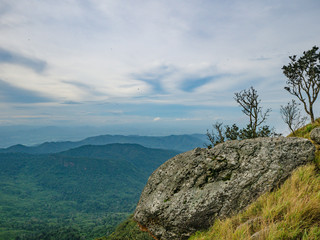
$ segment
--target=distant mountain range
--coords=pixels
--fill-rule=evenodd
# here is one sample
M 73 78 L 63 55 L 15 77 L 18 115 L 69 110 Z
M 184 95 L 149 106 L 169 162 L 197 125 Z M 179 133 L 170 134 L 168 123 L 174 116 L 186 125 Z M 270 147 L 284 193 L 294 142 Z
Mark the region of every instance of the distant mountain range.
M 180 153 L 172 150 L 153 149 L 134 144 L 85 145 L 65 151 L 52 154 L 30 154 L 24 152 L 38 149 L 38 153 L 46 151 L 58 151 L 58 149 L 73 147 L 75 143 L 69 142 L 65 143 L 48 143 L 32 148 L 19 145 L 12 147 L 16 152 L 0 153 L 0 239 L 26 239 L 30 240 L 43 239 L 84 239 L 79 237 L 84 235 L 86 239 L 91 239 L 111 233 L 116 225 L 125 218 L 133 211 L 142 190 L 149 176 L 154 170 L 168 159 Z M 106 139 L 102 136 L 97 138 L 91 138 L 84 140 L 93 143 L 101 143 Z M 66 236 L 61 236 L 62 232 Z
M 132 135 L 128 136 L 120 135 L 103 135 L 92 137 L 86 138 L 80 141 L 47 142 L 34 146 L 27 146 L 19 144 L 6 148 L 0 149 L 0 153 L 12 153 L 16 152 L 34 154 L 39 154 L 56 153 L 64 151 L 86 145 L 102 145 L 114 143 L 125 143 L 138 144 L 148 148 L 165 149 L 169 149 L 174 150 L 180 152 L 184 152 L 193 149 L 197 147 L 204 147 L 207 142 L 206 136 L 203 134 L 193 134 L 191 135 L 181 135 L 159 136 L 142 136 Z
M 155 169 L 167 160 L 182 152 L 205 146 L 207 136 L 200 134 L 190 135 L 173 135 L 161 137 L 144 136 L 104 135 L 86 138 L 79 141 L 46 142 L 38 145 L 28 146 L 20 144 L 0 149 L 0 239 L 22 239 L 26 240 L 53 239 L 67 240 L 72 239 L 91 239 L 107 235 L 113 231 L 116 225 L 126 218 L 134 209 L 144 186 L 148 178 Z

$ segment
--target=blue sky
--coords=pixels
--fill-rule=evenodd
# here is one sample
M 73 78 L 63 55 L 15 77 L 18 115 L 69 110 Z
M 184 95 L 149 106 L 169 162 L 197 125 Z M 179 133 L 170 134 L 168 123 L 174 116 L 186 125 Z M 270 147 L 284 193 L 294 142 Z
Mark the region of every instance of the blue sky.
M 0 0 L 0 126 L 14 125 L 101 126 L 120 126 L 132 133 L 136 126 L 144 127 L 149 130 L 142 134 L 164 135 L 162 134 L 204 132 L 217 120 L 230 124 L 235 123 L 246 124 L 246 119 L 233 99 L 234 93 L 253 86 L 257 89 L 265 109 L 272 108 L 268 124 L 276 127 L 278 133 L 287 131 L 279 113 L 280 107 L 293 98 L 283 89 L 286 80 L 280 67 L 289 62 L 288 56 L 301 54 L 315 45 L 319 46 L 320 34 L 320 1 L 316 0 L 225 1 L 211 0 L 166 0 L 134 1 L 112 0 L 103 1 L 93 0 L 18 0 Z M 319 100 L 314 113 L 320 116 Z

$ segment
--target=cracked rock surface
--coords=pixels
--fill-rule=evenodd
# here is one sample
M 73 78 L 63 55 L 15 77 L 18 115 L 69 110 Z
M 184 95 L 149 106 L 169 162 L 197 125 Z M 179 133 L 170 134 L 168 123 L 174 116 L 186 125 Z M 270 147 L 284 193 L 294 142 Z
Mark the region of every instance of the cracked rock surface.
M 151 233 L 158 240 L 187 240 L 190 235 L 199 230 L 208 229 L 216 218 L 223 218 L 238 212 L 247 206 L 260 195 L 275 188 L 290 176 L 291 172 L 296 168 L 314 159 L 314 147 L 310 141 L 300 138 L 261 138 L 239 141 L 228 141 L 217 146 L 212 149 L 206 149 L 198 148 L 178 155 L 161 165 L 150 177 L 142 193 L 133 217 L 142 228 Z

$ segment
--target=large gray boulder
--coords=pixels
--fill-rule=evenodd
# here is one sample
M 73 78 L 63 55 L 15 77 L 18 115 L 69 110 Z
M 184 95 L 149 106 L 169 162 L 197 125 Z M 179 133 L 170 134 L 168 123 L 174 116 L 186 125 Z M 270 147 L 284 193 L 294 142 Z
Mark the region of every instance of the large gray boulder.
M 320 145 L 320 127 L 316 127 L 318 128 L 315 128 L 311 131 L 310 136 L 311 139 L 316 143 Z
M 220 144 L 212 149 L 205 149 L 197 148 L 191 151 L 180 154 L 169 160 L 157 169 L 150 177 L 144 189 L 134 214 L 134 218 L 139 224 L 142 230 L 146 230 L 157 239 L 165 240 L 186 239 L 196 231 L 209 228 L 215 219 L 226 217 L 243 209 L 259 196 L 264 193 L 275 188 L 287 178 L 295 168 L 306 163 L 314 158 L 314 147 L 310 141 L 300 138 L 262 138 L 240 141 L 230 141 Z

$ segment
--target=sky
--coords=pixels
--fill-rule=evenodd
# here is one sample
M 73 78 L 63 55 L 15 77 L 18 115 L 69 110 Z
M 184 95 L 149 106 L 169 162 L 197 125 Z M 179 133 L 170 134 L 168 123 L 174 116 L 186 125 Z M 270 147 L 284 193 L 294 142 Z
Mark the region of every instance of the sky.
M 81 0 L 0 0 L 0 126 L 106 126 L 110 129 L 120 129 L 131 134 L 156 135 L 191 133 L 204 133 L 215 122 L 246 124 L 247 120 L 234 99 L 234 93 L 253 86 L 257 90 L 264 109 L 272 108 L 267 124 L 275 127 L 278 132 L 287 132 L 286 126 L 281 119 L 279 108 L 293 98 L 284 88 L 286 79 L 281 70 L 282 66 L 289 63 L 289 56 L 301 54 L 315 45 L 319 46 L 320 34 L 320 0 L 228 0 L 224 1 L 212 0 Z M 315 109 L 315 116 L 320 116 L 319 100 Z

